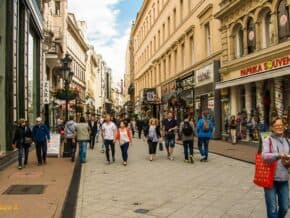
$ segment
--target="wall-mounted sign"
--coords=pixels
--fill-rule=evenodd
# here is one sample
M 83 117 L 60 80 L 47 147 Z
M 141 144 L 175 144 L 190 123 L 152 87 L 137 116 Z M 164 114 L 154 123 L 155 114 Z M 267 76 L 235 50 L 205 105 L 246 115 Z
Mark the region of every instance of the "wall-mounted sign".
M 43 84 L 43 104 L 48 104 L 50 103 L 50 99 L 49 86 L 49 81 L 44 81 Z
M 240 70 L 240 75 L 243 76 L 247 76 L 253 74 L 259 73 L 267 71 L 274 69 L 282 68 L 282 67 L 290 65 L 290 56 L 286 56 L 284 57 L 279 58 L 272 60 L 270 60 L 266 62 L 251 66 L 244 69 Z
M 156 89 L 154 88 L 150 89 L 144 89 L 143 96 L 143 101 L 148 103 L 152 103 L 157 101 L 159 100 L 157 94 Z
M 205 85 L 209 83 L 213 82 L 213 70 L 214 72 L 213 64 L 210 64 L 200 69 L 196 70 L 195 77 L 195 86 L 197 87 L 203 85 Z

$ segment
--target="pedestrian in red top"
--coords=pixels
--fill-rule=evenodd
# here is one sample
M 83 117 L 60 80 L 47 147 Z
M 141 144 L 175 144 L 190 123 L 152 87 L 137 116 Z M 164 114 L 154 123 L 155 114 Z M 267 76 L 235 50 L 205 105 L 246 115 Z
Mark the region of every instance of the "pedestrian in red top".
M 122 154 L 123 161 L 123 165 L 125 166 L 127 165 L 128 155 L 128 149 L 130 144 L 132 144 L 132 139 L 130 131 L 128 127 L 127 126 L 127 122 L 125 121 L 121 121 L 120 123 L 120 127 L 117 132 L 116 137 L 116 141 L 119 142 Z

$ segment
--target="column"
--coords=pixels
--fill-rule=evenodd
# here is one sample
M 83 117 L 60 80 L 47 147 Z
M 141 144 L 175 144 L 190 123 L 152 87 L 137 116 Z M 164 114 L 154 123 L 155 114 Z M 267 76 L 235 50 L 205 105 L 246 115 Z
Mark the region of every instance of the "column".
M 246 111 L 249 117 L 251 111 L 253 108 L 252 101 L 251 88 L 251 84 L 246 84 L 245 87 L 245 105 Z
M 232 87 L 230 89 L 230 112 L 231 114 L 229 115 L 237 115 L 238 111 L 238 103 L 237 99 L 239 99 L 238 96 L 238 90 L 236 86 Z
M 258 81 L 260 82 L 256 82 L 256 94 L 257 104 L 257 108 L 259 113 L 260 123 L 264 123 L 264 112 L 263 95 L 263 81 Z
M 278 21 L 277 14 L 275 11 L 273 14 L 272 12 L 271 20 L 272 26 L 271 24 L 273 31 L 272 29 L 273 33 L 270 35 L 273 35 L 273 38 L 271 38 L 271 45 L 272 43 L 277 44 L 279 42 L 278 29 L 278 24 L 279 26 Z
M 242 55 L 247 55 L 248 53 L 248 42 L 247 44 L 248 40 L 247 41 L 248 38 L 247 29 L 246 26 L 243 30 L 243 40 L 244 54 Z
M 283 97 L 282 82 L 282 78 L 275 78 L 274 81 L 274 109 L 276 109 L 278 114 L 278 116 L 282 116 L 283 114 L 284 109 L 283 104 Z

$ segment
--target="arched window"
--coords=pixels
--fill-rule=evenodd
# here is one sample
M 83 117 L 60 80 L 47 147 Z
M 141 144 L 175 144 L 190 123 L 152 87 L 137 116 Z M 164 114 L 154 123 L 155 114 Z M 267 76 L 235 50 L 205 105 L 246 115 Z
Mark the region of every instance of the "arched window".
M 266 48 L 270 46 L 271 42 L 272 29 L 271 18 L 271 12 L 269 11 L 265 13 L 262 18 L 262 48 Z
M 241 24 L 236 30 L 235 39 L 234 37 L 235 43 L 235 57 L 238 58 L 242 56 L 243 56 L 244 51 L 243 38 L 244 40 L 243 34 L 243 30 Z
M 249 18 L 248 22 L 247 23 L 247 42 L 248 54 L 253 53 L 255 51 L 256 47 L 256 38 L 255 25 L 252 18 Z
M 278 12 L 277 10 L 278 18 L 278 27 L 279 35 L 278 33 L 279 38 L 279 42 L 282 42 L 287 40 L 290 35 L 289 17 L 289 6 L 287 6 L 287 4 L 285 0 L 281 0 L 278 6 Z

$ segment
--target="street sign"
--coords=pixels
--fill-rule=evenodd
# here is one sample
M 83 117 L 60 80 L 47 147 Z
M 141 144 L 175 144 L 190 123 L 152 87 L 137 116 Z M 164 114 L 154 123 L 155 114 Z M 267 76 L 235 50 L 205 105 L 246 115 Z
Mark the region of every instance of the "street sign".
M 50 103 L 50 99 L 49 86 L 49 81 L 44 81 L 43 84 L 43 104 L 48 104 Z

